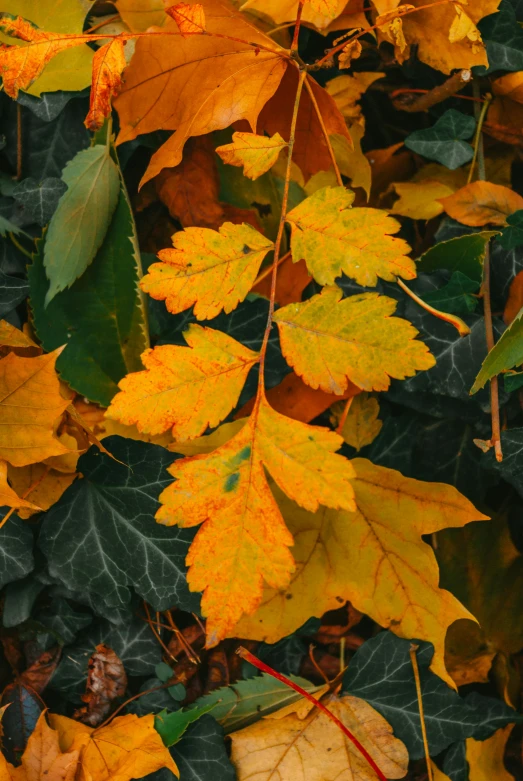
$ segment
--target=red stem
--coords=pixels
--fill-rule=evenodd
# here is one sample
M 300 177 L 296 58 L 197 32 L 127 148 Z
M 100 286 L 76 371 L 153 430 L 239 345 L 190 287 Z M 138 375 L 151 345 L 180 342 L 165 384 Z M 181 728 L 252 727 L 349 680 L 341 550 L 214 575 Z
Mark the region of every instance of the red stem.
M 297 692 L 308 700 L 316 707 L 322 711 L 328 718 L 332 720 L 353 744 L 373 769 L 380 781 L 387 781 L 385 776 L 365 748 L 343 723 L 325 706 L 297 684 L 267 665 L 243 647 L 239 647 L 236 653 L 241 657 L 262 671 L 272 676 Z

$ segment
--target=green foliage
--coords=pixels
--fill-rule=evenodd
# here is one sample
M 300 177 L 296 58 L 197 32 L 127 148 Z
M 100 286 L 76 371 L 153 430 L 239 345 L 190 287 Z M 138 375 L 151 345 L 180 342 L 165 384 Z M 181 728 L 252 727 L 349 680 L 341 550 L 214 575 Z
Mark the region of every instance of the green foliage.
M 408 148 L 430 160 L 435 160 L 453 171 L 473 159 L 473 147 L 465 142 L 473 135 L 476 124 L 474 118 L 453 109 L 448 109 L 431 128 L 416 131 L 410 134 L 405 140 L 405 144 Z

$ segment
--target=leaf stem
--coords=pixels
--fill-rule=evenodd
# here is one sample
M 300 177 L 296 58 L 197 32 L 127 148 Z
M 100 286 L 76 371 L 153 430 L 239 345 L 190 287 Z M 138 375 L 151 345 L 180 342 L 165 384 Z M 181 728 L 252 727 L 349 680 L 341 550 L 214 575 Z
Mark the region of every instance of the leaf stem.
M 323 135 L 329 152 L 334 169 L 337 181 L 339 186 L 343 186 L 343 183 L 332 145 L 330 141 L 329 135 L 326 127 L 314 93 L 308 79 L 305 82 L 305 87 L 315 110 L 316 115 L 322 130 Z
M 439 319 L 444 321 L 454 326 L 462 337 L 470 334 L 470 328 L 462 319 L 454 315 L 437 310 L 418 296 L 411 290 L 407 286 L 399 277 L 396 280 L 399 287 L 419 305 L 424 309 Z
M 264 368 L 268 342 L 272 325 L 275 305 L 277 273 L 288 202 L 291 174 L 292 154 L 295 140 L 295 136 L 300 100 L 307 73 L 305 69 L 300 69 L 298 85 L 296 92 L 288 146 L 288 156 L 285 176 L 280 219 L 274 250 L 274 258 L 272 269 L 270 300 L 267 322 L 260 352 L 260 362 L 258 391 L 256 399 L 255 411 L 265 391 L 264 380 Z
M 294 28 L 294 32 L 290 50 L 291 54 L 298 51 L 298 42 L 300 29 L 301 25 L 301 21 L 305 0 L 299 0 L 299 4 Z
M 482 143 L 482 131 L 483 125 L 489 105 L 492 100 L 492 95 L 486 94 L 485 98 L 479 115 L 474 142 L 474 152 L 467 180 L 467 185 L 471 183 L 473 176 L 476 163 L 478 156 L 479 148 Z M 482 154 L 482 162 L 478 161 L 479 170 L 478 175 L 478 179 L 485 180 L 484 157 Z
M 331 720 L 335 723 L 338 727 L 353 744 L 374 771 L 377 777 L 382 781 L 386 781 L 386 778 L 378 766 L 364 747 L 352 733 L 329 709 L 305 690 L 288 678 L 264 663 L 244 648 L 240 646 L 235 653 L 262 671 L 270 675 L 294 690 L 304 697 L 320 710 Z
M 355 397 L 351 395 L 347 400 L 345 405 L 336 430 L 336 434 L 342 435 L 343 428 L 347 419 L 352 403 Z
M 272 273 L 275 263 L 274 262 L 268 266 L 264 271 L 259 274 L 254 283 L 252 288 L 254 288 L 262 281 L 268 276 Z M 289 250 L 288 252 L 281 256 L 276 262 L 279 267 L 286 259 L 287 261 L 291 254 Z
M 429 749 L 427 735 L 424 713 L 423 703 L 419 670 L 416 653 L 419 647 L 415 644 L 411 643 L 409 652 L 414 675 L 420 720 L 422 737 L 426 761 L 428 781 L 433 781 L 433 776 L 432 765 L 430 759 Z

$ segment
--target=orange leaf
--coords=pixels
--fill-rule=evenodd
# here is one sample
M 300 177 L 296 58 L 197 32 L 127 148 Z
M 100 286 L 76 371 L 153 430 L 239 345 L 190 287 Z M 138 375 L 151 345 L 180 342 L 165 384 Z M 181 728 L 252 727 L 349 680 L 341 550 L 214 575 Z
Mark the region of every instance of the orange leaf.
M 7 95 L 16 99 L 20 89 L 25 90 L 35 81 L 42 72 L 47 63 L 56 55 L 64 50 L 84 44 L 88 36 L 82 35 L 67 35 L 39 30 L 28 21 L 21 17 L 13 17 L 6 13 L 0 13 L 0 31 L 11 37 L 17 38 L 27 43 L 27 46 L 1 46 L 0 51 L 0 74 L 3 80 L 3 88 Z
M 12 508 L 23 508 L 34 511 L 40 510 L 41 508 L 34 504 L 18 496 L 16 492 L 7 482 L 7 463 L 1 459 L 0 464 L 0 506 L 4 506 Z
M 100 724 L 109 713 L 114 700 L 124 695 L 127 687 L 127 678 L 123 664 L 117 654 L 110 648 L 104 644 L 98 644 L 88 663 L 88 676 L 86 688 L 86 692 L 82 697 L 82 701 L 88 704 L 74 712 L 74 718 L 94 727 Z
M 59 737 L 57 732 L 48 726 L 45 711 L 40 714 L 35 728 L 30 736 L 21 761 L 21 766 L 15 768 L 7 762 L 0 751 L 0 777 L 6 781 L 40 781 L 45 778 L 51 781 L 74 781 L 79 759 L 79 753 L 77 749 L 61 751 L 59 744 Z
M 518 210 L 523 209 L 523 197 L 507 187 L 484 181 L 477 181 L 463 187 L 448 197 L 438 199 L 446 213 L 454 219 L 468 226 L 479 227 L 489 224 L 504 225 L 508 216 Z
M 278 267 L 277 285 L 276 294 L 276 302 L 283 305 L 301 300 L 302 293 L 307 286 L 312 280 L 307 268 L 305 261 L 298 261 L 298 263 L 294 263 L 290 254 Z M 269 274 L 252 287 L 252 291 L 268 298 L 270 297 L 271 281 L 271 275 Z
M 515 318 L 518 313 L 523 306 L 523 271 L 519 271 L 512 281 L 510 286 L 508 299 L 506 303 L 503 315 L 503 319 L 506 325 L 509 326 Z
M 166 8 L 166 13 L 173 18 L 176 22 L 183 38 L 197 34 L 203 34 L 205 31 L 205 15 L 203 6 L 199 3 L 194 4 L 180 3 Z
M 93 131 L 100 129 L 106 117 L 111 113 L 111 98 L 119 93 L 122 83 L 121 75 L 127 64 L 124 52 L 124 41 L 120 38 L 116 38 L 99 48 L 94 57 L 89 111 L 85 121 L 86 127 Z

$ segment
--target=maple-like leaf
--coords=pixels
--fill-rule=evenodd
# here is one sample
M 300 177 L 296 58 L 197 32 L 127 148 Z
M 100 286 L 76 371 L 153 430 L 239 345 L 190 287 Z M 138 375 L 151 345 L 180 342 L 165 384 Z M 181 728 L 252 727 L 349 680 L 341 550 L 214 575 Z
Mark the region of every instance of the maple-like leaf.
M 40 461 L 48 457 L 67 453 L 68 449 L 56 438 L 54 431 L 60 417 L 70 402 L 60 394 L 60 385 L 55 369 L 55 362 L 62 349 L 59 349 L 50 354 L 26 358 L 11 353 L 0 361 L 0 457 L 15 466 L 23 466 Z
M 246 781 L 254 778 L 258 781 L 269 781 L 273 777 L 281 781 L 374 781 L 376 773 L 355 746 L 329 717 L 303 698 L 294 703 L 231 735 L 232 743 L 231 759 L 238 772 L 238 781 Z M 406 774 L 408 763 L 408 753 L 404 744 L 393 735 L 392 728 L 382 716 L 363 700 L 349 695 L 327 695 L 322 702 L 355 736 L 368 752 L 385 776 L 390 779 L 402 778 Z
M 79 751 L 78 777 L 95 781 L 129 781 L 135 778 L 140 778 L 165 767 L 179 777 L 178 768 L 154 727 L 154 715 L 150 714 L 141 718 L 131 714 L 117 717 L 107 725 L 96 729 L 63 716 L 50 713 L 49 718 L 52 727 L 58 731 L 62 751 Z
M 173 437 L 182 440 L 199 436 L 209 427 L 215 428 L 236 405 L 248 373 L 252 367 L 259 359 L 259 355 L 223 332 L 192 324 L 184 334 L 188 346 L 160 345 L 143 353 L 142 358 L 145 370 L 127 375 L 119 384 L 120 392 L 114 398 L 107 412 L 107 417 L 127 425 L 136 424 L 140 432 L 148 434 L 161 434 L 171 429 Z
M 198 3 L 193 4 L 183 3 L 180 3 L 166 8 L 166 13 L 173 18 L 176 22 L 183 38 L 193 35 L 201 34 L 205 32 L 205 14 L 203 6 Z
M 84 44 L 87 36 L 77 35 L 62 35 L 58 33 L 41 31 L 28 21 L 20 16 L 14 17 L 6 13 L 0 13 L 0 31 L 11 37 L 17 38 L 27 43 L 27 46 L 3 46 L 0 50 L 0 72 L 3 82 L 3 88 L 7 95 L 16 99 L 20 89 L 25 90 L 38 78 L 49 61 L 57 54 L 68 49 Z
M 323 428 L 294 421 L 276 412 L 262 398 L 251 417 L 236 435 L 209 455 L 204 454 L 176 461 L 168 470 L 176 479 L 160 496 L 162 506 L 156 516 L 160 523 L 185 527 L 203 524 L 191 546 L 187 559 L 189 565 L 188 582 L 192 590 L 203 591 L 202 610 L 207 617 L 208 645 L 215 645 L 238 620 L 242 614 L 253 612 L 260 602 L 264 580 L 278 590 L 286 587 L 294 567 L 289 548 L 293 541 L 270 490 L 264 471 L 265 466 L 281 489 L 303 506 L 313 509 L 320 505 L 353 508 L 351 480 L 353 471 L 349 461 L 334 452 L 341 446 L 342 438 Z
M 20 467 L 14 467 L 9 464 L 8 471 L 9 482 L 19 496 L 25 495 L 27 501 L 32 503 L 36 509 L 31 509 L 26 506 L 17 510 L 17 514 L 21 519 L 26 519 L 38 511 L 48 509 L 55 504 L 76 477 L 76 472 L 66 473 L 50 468 L 48 464 L 42 462 Z
M 124 50 L 124 39 L 116 38 L 98 49 L 93 59 L 93 69 L 89 111 L 85 120 L 85 124 L 88 129 L 95 131 L 102 127 L 105 119 L 111 112 L 111 98 L 117 95 L 122 85 L 122 73 L 127 65 Z
M 345 442 L 358 451 L 362 448 L 372 443 L 381 431 L 383 423 L 378 417 L 380 409 L 378 399 L 363 392 L 352 398 L 349 410 L 342 427 L 341 434 Z M 336 426 L 341 422 L 345 407 L 345 402 L 338 402 L 332 408 L 332 421 Z
M 398 276 L 408 280 L 416 277 L 415 262 L 407 256 L 411 249 L 404 240 L 390 235 L 400 231 L 399 223 L 383 211 L 372 208 L 350 208 L 355 195 L 343 187 L 325 187 L 316 192 L 288 213 L 286 217 L 292 228 L 291 247 L 294 262 L 305 259 L 308 268 L 315 280 L 321 284 L 332 284 L 337 277 L 344 273 L 363 286 L 376 286 L 378 277 L 393 282 Z
M 430 641 L 436 647 L 431 669 L 454 688 L 454 683 L 446 671 L 444 661 L 445 637 L 448 625 L 461 618 L 472 618 L 471 614 L 450 592 L 438 587 L 439 573 L 433 549 L 421 540 L 422 536 L 450 526 L 462 526 L 470 522 L 488 519 L 453 487 L 442 483 L 430 483 L 407 478 L 394 470 L 374 465 L 365 459 L 357 458 L 352 461 L 357 477 L 353 482 L 357 508 L 355 512 L 322 508 L 314 514 L 299 508 L 280 494 L 276 495 L 285 520 L 296 542 L 292 551 L 297 564 L 288 590 L 266 589 L 261 606 L 254 615 L 244 617 L 232 631 L 232 635 L 273 643 L 293 632 L 311 616 L 319 616 L 340 605 L 340 600 L 348 600 L 356 608 L 400 636 Z
M 261 264 L 268 251 L 273 247 L 273 243 L 247 224 L 224 223 L 218 231 L 206 228 L 189 228 L 175 234 L 173 238 L 174 249 L 163 249 L 158 256 L 162 262 L 152 264 L 140 283 L 142 289 L 157 300 L 165 300 L 168 311 L 178 313 L 194 305 L 194 314 L 198 320 L 212 319 L 223 310 L 228 314 L 246 297 L 254 282 Z
M 302 20 L 322 29 L 326 28 L 337 16 L 341 15 L 347 4 L 347 0 L 306 0 L 302 14 Z M 296 19 L 299 4 L 297 0 L 248 0 L 241 5 L 241 10 L 248 10 L 259 11 L 273 19 L 276 24 L 292 21 Z
M 142 181 L 150 180 L 165 167 L 174 167 L 181 161 L 183 148 L 188 138 L 226 127 L 238 120 L 246 119 L 254 132 L 260 111 L 275 92 L 287 67 L 282 50 L 273 40 L 259 31 L 226 0 L 205 0 L 201 3 L 205 14 L 207 35 L 191 35 L 185 39 L 168 35 L 143 36 L 137 43 L 135 54 L 126 72 L 125 87 L 114 102 L 119 114 L 121 129 L 117 143 L 131 140 L 141 134 L 160 129 L 176 131 L 172 137 L 156 151 Z M 169 18 L 161 30 L 178 33 L 178 25 Z M 249 90 L 243 89 L 248 80 Z M 224 37 L 215 37 L 213 32 Z
M 275 163 L 282 149 L 288 146 L 279 133 L 275 133 L 272 137 L 259 136 L 253 133 L 234 132 L 232 143 L 217 148 L 216 151 L 225 163 L 244 167 L 244 175 L 254 180 L 270 169 Z
M 40 781 L 45 778 L 51 781 L 74 781 L 78 764 L 79 754 L 78 749 L 61 750 L 58 732 L 50 728 L 46 719 L 46 713 L 44 710 L 39 717 L 34 730 L 31 734 L 21 760 L 21 766 L 15 767 L 8 762 L 0 750 L 0 776 L 3 781 Z
M 468 226 L 479 227 L 489 224 L 502 225 L 506 224 L 507 217 L 516 211 L 523 209 L 523 197 L 509 188 L 501 185 L 485 181 L 476 181 L 462 187 L 451 195 L 439 199 L 446 213 L 454 219 Z
M 37 511 L 41 509 L 41 508 L 19 496 L 16 492 L 9 484 L 7 480 L 8 474 L 6 461 L 0 460 L 0 506 L 15 508 L 23 508 L 27 510 Z
M 391 378 L 404 379 L 419 370 L 428 369 L 435 365 L 435 360 L 424 343 L 415 339 L 418 333 L 411 323 L 401 318 L 391 317 L 397 305 L 396 300 L 373 293 L 365 293 L 342 299 L 342 290 L 336 286 L 326 286 L 321 293 L 302 303 L 288 305 L 277 310 L 274 317 L 279 329 L 282 352 L 288 362 L 310 387 L 338 394 L 344 393 L 349 380 L 364 390 L 388 390 Z

